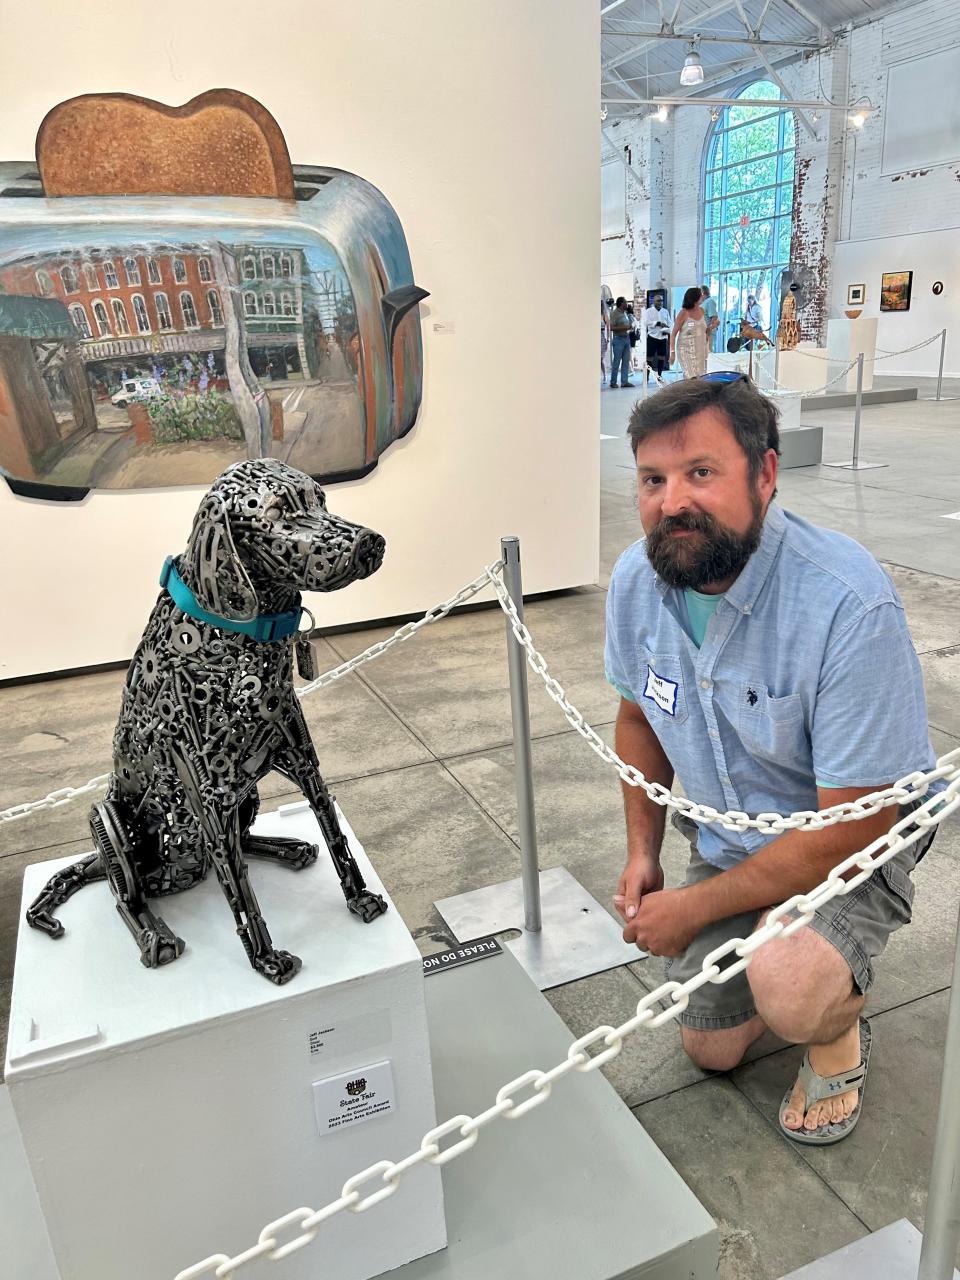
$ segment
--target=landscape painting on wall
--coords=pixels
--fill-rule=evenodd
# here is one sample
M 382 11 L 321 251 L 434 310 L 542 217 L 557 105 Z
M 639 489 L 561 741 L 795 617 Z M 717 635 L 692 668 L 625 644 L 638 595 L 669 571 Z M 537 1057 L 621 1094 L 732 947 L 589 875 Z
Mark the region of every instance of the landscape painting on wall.
M 415 285 L 403 230 L 391 206 L 376 188 L 350 173 L 330 168 L 292 166 L 293 200 L 174 195 L 49 198 L 36 166 L 0 163 L 0 468 L 14 491 L 40 497 L 76 498 L 92 488 L 118 489 L 207 484 L 231 462 L 258 455 L 279 458 L 323 482 L 364 476 L 387 447 L 413 427 L 422 395 L 422 348 L 417 304 L 427 293 Z
M 883 273 L 882 278 L 880 312 L 905 311 L 909 310 L 912 290 L 912 270 L 890 273 Z

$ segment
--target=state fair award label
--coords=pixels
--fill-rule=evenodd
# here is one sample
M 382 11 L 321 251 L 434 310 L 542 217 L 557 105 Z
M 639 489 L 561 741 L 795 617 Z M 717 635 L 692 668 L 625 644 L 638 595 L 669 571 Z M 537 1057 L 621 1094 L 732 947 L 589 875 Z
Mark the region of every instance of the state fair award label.
M 394 1109 L 394 1088 L 391 1065 L 388 1060 L 313 1082 L 314 1105 L 318 1132 L 321 1136 L 350 1127 L 376 1117 L 386 1115 Z

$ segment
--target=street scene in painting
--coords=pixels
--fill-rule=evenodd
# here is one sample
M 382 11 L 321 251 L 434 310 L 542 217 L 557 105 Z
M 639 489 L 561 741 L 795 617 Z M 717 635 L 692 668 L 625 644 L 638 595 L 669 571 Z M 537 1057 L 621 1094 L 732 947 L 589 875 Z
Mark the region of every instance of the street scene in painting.
M 419 323 L 414 304 L 426 293 L 413 285 L 401 229 L 387 203 L 375 192 L 382 205 L 378 224 L 396 243 L 379 246 L 366 227 L 355 228 L 354 243 L 339 252 L 319 236 L 255 228 L 241 238 L 205 234 L 188 223 L 164 239 L 134 239 L 131 230 L 106 242 L 100 229 L 84 243 L 72 228 L 69 246 L 36 244 L 23 253 L 23 235 L 0 239 L 0 466 L 7 477 L 49 487 L 121 489 L 208 483 L 231 462 L 253 456 L 274 456 L 322 480 L 364 475 L 387 445 L 413 426 L 419 404 L 422 374 Z

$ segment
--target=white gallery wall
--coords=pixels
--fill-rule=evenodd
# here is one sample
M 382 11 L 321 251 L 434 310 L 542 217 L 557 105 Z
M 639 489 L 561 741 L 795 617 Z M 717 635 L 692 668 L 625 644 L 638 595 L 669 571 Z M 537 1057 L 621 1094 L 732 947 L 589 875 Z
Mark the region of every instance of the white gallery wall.
M 259 99 L 277 117 L 294 163 L 318 163 L 352 171 L 376 185 L 394 206 L 405 230 L 416 280 L 432 294 L 422 307 L 425 397 L 417 426 L 363 479 L 329 488 L 330 508 L 383 532 L 389 549 L 381 572 L 339 594 L 309 599 L 320 627 L 420 611 L 445 598 L 498 556 L 501 534 L 520 535 L 526 591 L 536 592 L 592 583 L 599 573 L 599 406 L 596 394 L 596 298 L 598 215 L 596 114 L 599 86 L 599 22 L 590 5 L 567 5 L 561 23 L 550 0 L 490 0 L 472 7 L 443 0 L 367 0 L 363 5 L 294 0 L 269 13 L 252 0 L 168 0 L 161 18 L 153 5 L 0 0 L 0 157 L 32 159 L 36 130 L 49 107 L 73 94 L 122 90 L 176 105 L 211 87 L 233 87 Z M 202 488 L 90 494 L 80 505 L 18 499 L 0 482 L 0 587 L 7 611 L 0 648 L 0 679 L 129 658 L 154 599 L 162 560 L 183 547 Z M 549 275 L 550 305 L 539 328 L 529 311 L 535 279 Z

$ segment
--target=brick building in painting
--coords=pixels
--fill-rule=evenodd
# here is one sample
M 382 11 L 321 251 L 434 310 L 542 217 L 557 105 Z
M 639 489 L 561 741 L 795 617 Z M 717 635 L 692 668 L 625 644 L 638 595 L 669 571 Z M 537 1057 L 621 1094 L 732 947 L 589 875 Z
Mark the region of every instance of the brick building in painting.
M 156 253 L 94 250 L 35 255 L 0 269 L 0 292 L 56 300 L 65 305 L 80 340 L 80 354 L 92 383 L 103 397 L 123 375 L 171 368 L 186 355 L 214 353 L 217 372 L 222 372 L 222 355 L 225 345 L 224 302 L 211 256 L 185 246 Z M 240 321 L 254 373 L 276 379 L 315 376 L 318 365 L 318 335 L 314 307 L 305 307 L 304 266 L 300 250 L 241 246 L 235 250 L 242 300 Z

